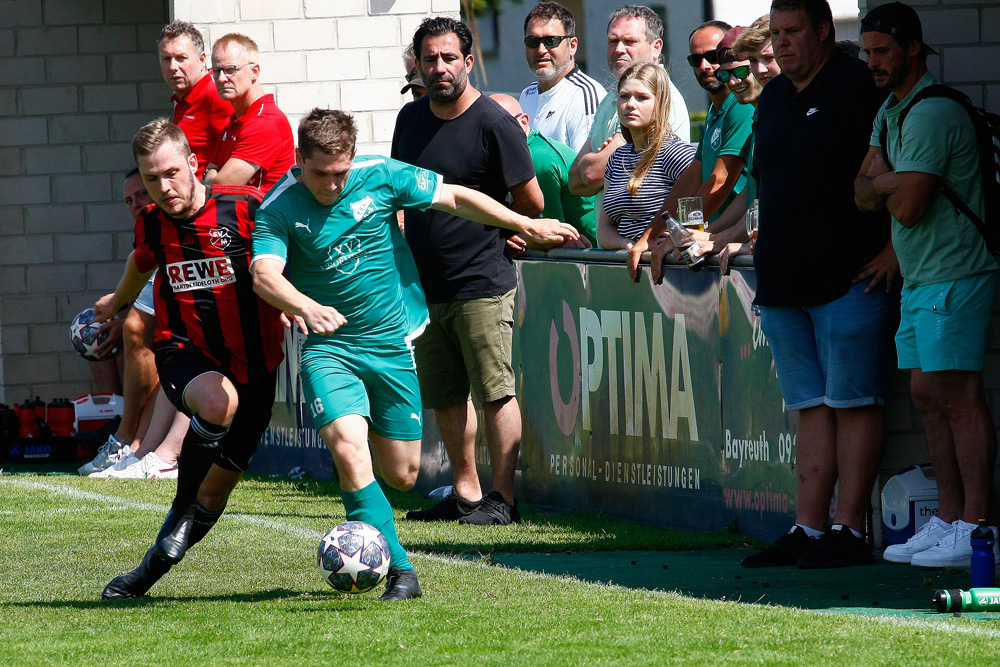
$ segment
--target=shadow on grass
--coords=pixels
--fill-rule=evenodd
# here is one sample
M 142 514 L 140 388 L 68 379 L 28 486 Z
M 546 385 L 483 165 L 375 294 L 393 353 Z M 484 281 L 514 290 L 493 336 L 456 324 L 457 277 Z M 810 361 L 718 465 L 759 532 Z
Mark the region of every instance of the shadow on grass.
M 704 533 L 694 533 L 648 526 L 595 514 L 560 512 L 547 512 L 531 507 L 522 507 L 521 511 L 523 522 L 520 526 L 461 526 L 454 522 L 421 522 L 398 520 L 397 526 L 401 539 L 408 548 L 420 551 L 450 554 L 485 554 L 509 552 L 594 551 L 614 551 L 626 549 L 661 550 L 699 550 L 757 546 L 757 542 L 736 532 L 735 527 Z M 340 506 L 340 489 L 335 481 L 253 478 L 260 484 L 288 485 L 294 489 L 294 494 L 328 498 Z M 405 492 L 383 487 L 390 503 L 399 515 L 411 510 L 426 508 L 433 502 L 414 492 Z
M 152 595 L 139 598 L 112 600 L 43 600 L 0 603 L 0 608 L 35 608 L 87 610 L 94 609 L 128 609 L 153 607 L 169 603 L 209 602 L 244 603 L 275 601 L 306 602 L 340 602 L 361 603 L 371 600 L 377 600 L 377 597 L 365 596 L 353 596 L 333 591 L 301 591 L 279 588 L 252 593 L 207 595 L 203 596 L 162 596 Z M 358 604 L 338 607 L 338 611 L 353 611 L 355 607 L 367 606 Z

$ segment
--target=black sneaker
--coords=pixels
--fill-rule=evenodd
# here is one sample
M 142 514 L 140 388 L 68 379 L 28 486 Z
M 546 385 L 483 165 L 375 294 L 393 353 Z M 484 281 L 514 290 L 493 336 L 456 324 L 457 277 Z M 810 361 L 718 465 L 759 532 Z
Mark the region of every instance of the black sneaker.
M 459 520 L 475 511 L 483 501 L 468 501 L 452 491 L 434 506 L 424 510 L 416 510 L 407 512 L 405 519 L 419 521 L 454 521 Z
M 390 568 L 386 582 L 386 590 L 379 599 L 383 601 L 394 601 L 412 599 L 421 597 L 422 593 L 415 570 L 405 570 L 397 568 Z
M 154 584 L 168 572 L 173 565 L 161 556 L 154 544 L 146 553 L 142 561 L 137 568 L 112 580 L 106 587 L 102 593 L 102 599 L 109 600 L 142 597 Z
M 513 506 L 507 504 L 499 492 L 489 492 L 482 500 L 478 508 L 466 516 L 459 519 L 459 523 L 465 525 L 508 525 L 512 523 L 521 523 L 521 518 L 517 506 L 516 499 Z
M 873 550 L 863 537 L 856 537 L 850 528 L 839 524 L 832 527 L 821 537 L 816 545 L 804 554 L 797 562 L 798 568 L 807 569 L 835 568 L 871 564 L 875 562 Z
M 757 568 L 795 565 L 803 555 L 817 544 L 819 538 L 810 538 L 803 528 L 794 524 L 793 527 L 770 546 L 763 550 L 746 557 L 741 562 L 741 566 L 749 568 Z

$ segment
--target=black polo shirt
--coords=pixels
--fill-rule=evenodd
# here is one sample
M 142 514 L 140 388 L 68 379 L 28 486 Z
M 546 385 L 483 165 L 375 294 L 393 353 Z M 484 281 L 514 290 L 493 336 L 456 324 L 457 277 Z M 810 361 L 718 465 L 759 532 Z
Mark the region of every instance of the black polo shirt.
M 797 93 L 791 81 L 782 74 L 767 84 L 760 97 L 753 170 L 759 179 L 759 234 L 754 253 L 757 281 L 756 304 L 767 306 L 809 306 L 825 304 L 846 294 L 856 273 L 883 249 L 890 236 L 889 216 L 884 212 L 862 213 L 855 205 L 853 183 L 869 147 L 874 117 L 887 95 L 877 90 L 866 64 L 835 49 L 829 60 L 805 89 Z

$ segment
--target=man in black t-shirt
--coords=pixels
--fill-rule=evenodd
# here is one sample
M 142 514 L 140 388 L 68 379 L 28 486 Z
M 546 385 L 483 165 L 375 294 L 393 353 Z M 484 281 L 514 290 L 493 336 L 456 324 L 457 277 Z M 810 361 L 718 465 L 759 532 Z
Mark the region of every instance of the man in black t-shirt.
M 514 388 L 511 349 L 516 273 L 505 248 L 510 232 L 469 221 L 441 211 L 405 211 L 405 235 L 414 255 L 427 300 L 431 319 L 426 331 L 414 342 L 423 406 L 434 410 L 454 475 L 454 489 L 443 501 L 428 510 L 409 512 L 408 520 L 453 520 L 476 525 L 505 525 L 520 520 L 513 494 L 514 473 L 521 440 L 521 420 Z M 414 35 L 414 50 L 429 96 L 404 106 L 397 119 L 390 156 L 441 174 L 445 182 L 471 187 L 503 203 L 510 197 L 512 209 L 532 219 L 543 210 L 543 200 L 524 135 L 514 118 L 467 82 L 473 65 L 471 33 L 465 24 L 450 18 L 425 19 Z M 482 406 L 493 469 L 492 489 L 483 497 L 478 478 L 474 453 L 477 420 L 469 390 Z M 571 226 L 561 224 L 563 238 L 579 238 Z
M 761 92 L 754 161 L 759 180 L 759 234 L 754 252 L 757 280 L 755 303 L 760 307 L 761 326 L 770 347 L 787 411 L 798 413 L 796 440 L 796 524 L 768 549 L 743 559 L 746 568 L 796 564 L 801 568 L 827 568 L 874 563 L 873 551 L 864 538 L 865 521 L 884 442 L 885 321 L 890 307 L 889 286 L 898 272 L 885 214 L 860 213 L 854 201 L 853 180 L 868 149 L 872 122 L 882 98 L 863 62 L 836 49 L 832 15 L 826 0 L 774 0 L 769 17 L 773 51 L 782 72 Z M 839 482 L 835 519 L 826 531 L 834 486 Z

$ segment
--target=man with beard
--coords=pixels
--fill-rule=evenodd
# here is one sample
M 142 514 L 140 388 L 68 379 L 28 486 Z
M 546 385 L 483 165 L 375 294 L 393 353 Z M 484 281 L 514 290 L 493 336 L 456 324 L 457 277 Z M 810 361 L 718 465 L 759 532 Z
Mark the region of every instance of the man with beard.
M 918 93 L 937 82 L 926 66 L 927 54 L 937 54 L 923 42 L 921 20 L 910 6 L 892 2 L 873 9 L 861 20 L 861 36 L 876 86 L 892 93 L 876 116 L 869 152 L 854 183 L 858 205 L 867 210 L 886 208 L 892 215 L 892 239 L 904 280 L 900 326 L 896 335 L 899 369 L 911 369 L 911 393 L 926 427 L 927 444 L 939 490 L 939 511 L 904 544 L 888 546 L 883 555 L 886 560 L 924 567 L 968 567 L 971 554 L 970 534 L 980 519 L 988 519 L 997 445 L 991 413 L 985 399 L 982 369 L 999 268 L 973 223 L 942 192 L 944 187 L 957 195 L 981 219 L 985 218 L 978 147 L 974 125 L 960 102 L 943 97 L 928 97 L 913 103 Z M 901 112 L 909 107 L 904 123 Z
M 95 321 L 105 321 L 142 288 L 154 268 L 158 268 L 154 293 L 157 322 L 155 355 L 163 390 L 176 408 L 191 418 L 179 458 L 177 490 L 172 505 L 153 544 L 135 569 L 112 580 L 103 591 L 103 599 L 140 598 L 213 528 L 225 510 L 230 494 L 246 470 L 270 418 L 274 397 L 277 365 L 282 361 L 280 312 L 254 295 L 249 267 L 254 214 L 261 197 L 258 189 L 242 186 L 205 186 L 194 177 L 198 162 L 179 127 L 161 118 L 142 127 L 132 140 L 132 153 L 155 207 L 144 209 L 135 226 L 136 244 L 116 290 L 95 303 Z
M 688 60 L 701 87 L 709 92 L 711 103 L 704 130 L 694 161 L 681 174 L 660 211 L 675 215 L 679 198 L 701 196 L 706 224 L 712 225 L 743 189 L 746 181 L 747 154 L 749 150 L 748 139 L 752 130 L 753 106 L 741 104 L 716 74 L 719 68 L 719 44 L 732 27 L 723 21 L 710 21 L 699 26 L 690 34 Z M 638 263 L 642 253 L 657 245 L 652 271 L 658 275 L 661 258 L 675 249 L 668 238 L 658 239 L 665 228 L 661 215 L 656 215 L 654 222 L 629 250 L 628 266 L 633 280 L 638 280 Z M 717 224 L 711 231 L 719 231 Z
M 617 112 L 617 80 L 633 64 L 645 62 L 659 63 L 663 44 L 663 23 L 654 11 L 644 6 L 626 5 L 609 15 L 607 50 L 608 66 L 616 78 L 612 93 L 605 96 L 598 107 L 588 140 L 578 154 L 570 169 L 569 188 L 571 193 L 581 196 L 595 195 L 595 218 L 603 203 L 604 173 L 611 154 L 626 142 L 620 131 L 620 119 Z M 683 141 L 690 142 L 690 124 L 687 106 L 680 92 L 670 81 L 670 106 L 668 120 L 672 131 Z
M 414 344 L 423 406 L 434 409 L 454 477 L 454 491 L 433 508 L 407 513 L 410 520 L 458 520 L 463 523 L 506 525 L 520 520 L 513 494 L 514 475 L 521 438 L 520 414 L 515 392 L 511 353 L 516 275 L 512 260 L 504 253 L 509 231 L 468 221 L 443 211 L 405 210 L 405 234 L 415 259 L 428 304 L 431 322 Z M 456 183 L 475 189 L 502 203 L 511 197 L 511 209 L 532 219 L 543 210 L 543 202 L 524 134 L 512 116 L 469 84 L 468 77 L 473 65 L 471 32 L 463 22 L 444 17 L 423 20 L 413 38 L 414 49 L 428 96 L 404 106 L 397 118 L 390 157 L 442 174 L 445 183 Z M 492 489 L 483 497 L 477 473 L 474 448 L 478 419 L 470 397 L 470 390 L 482 408 L 493 471 Z M 559 236 L 576 240 L 578 234 L 566 224 Z
M 574 63 L 579 40 L 575 35 L 576 25 L 573 15 L 563 6 L 554 2 L 539 2 L 527 15 L 524 25 L 526 61 L 538 79 L 522 91 L 519 101 L 520 106 L 529 119 L 529 126 L 544 136 L 566 144 L 578 152 L 586 142 L 598 105 L 607 93 L 598 82 L 584 74 Z

